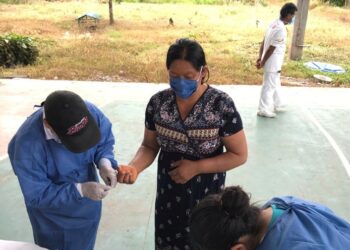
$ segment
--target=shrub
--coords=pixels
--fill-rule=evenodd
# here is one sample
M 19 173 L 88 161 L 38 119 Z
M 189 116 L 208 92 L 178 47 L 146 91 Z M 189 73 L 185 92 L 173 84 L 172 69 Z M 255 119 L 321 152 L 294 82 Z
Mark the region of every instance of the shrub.
M 325 3 L 329 3 L 331 5 L 340 7 L 345 6 L 345 0 L 320 0 Z
M 0 66 L 7 67 L 12 67 L 16 65 L 24 65 L 33 64 L 36 60 L 38 56 L 39 52 L 32 38 L 24 36 L 13 34 L 8 35 L 0 36 Z

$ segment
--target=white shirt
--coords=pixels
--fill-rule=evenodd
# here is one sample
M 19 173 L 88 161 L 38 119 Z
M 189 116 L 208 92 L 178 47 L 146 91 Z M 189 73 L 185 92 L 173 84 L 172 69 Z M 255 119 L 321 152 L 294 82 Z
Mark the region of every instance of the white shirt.
M 61 141 L 58 137 L 56 133 L 48 127 L 46 127 L 43 121 L 43 126 L 45 134 L 45 136 L 46 140 L 50 140 L 52 139 L 56 141 L 57 143 L 61 143 Z M 43 108 L 43 120 L 45 120 L 45 111 Z
M 283 63 L 284 56 L 286 49 L 287 35 L 287 31 L 285 25 L 279 18 L 271 23 L 266 31 L 264 41 L 263 57 L 270 46 L 274 46 L 275 48 L 274 52 L 270 57 L 265 63 L 264 68 L 264 72 L 276 72 L 280 71 Z

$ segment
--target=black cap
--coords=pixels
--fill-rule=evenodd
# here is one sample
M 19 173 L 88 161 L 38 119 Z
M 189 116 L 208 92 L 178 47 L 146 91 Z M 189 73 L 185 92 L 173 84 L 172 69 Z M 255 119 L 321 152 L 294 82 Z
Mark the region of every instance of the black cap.
M 96 145 L 101 139 L 100 131 L 94 119 L 88 110 L 84 100 L 78 95 L 69 91 L 55 91 L 48 96 L 44 102 L 45 118 L 63 144 L 71 151 L 75 153 L 81 153 Z

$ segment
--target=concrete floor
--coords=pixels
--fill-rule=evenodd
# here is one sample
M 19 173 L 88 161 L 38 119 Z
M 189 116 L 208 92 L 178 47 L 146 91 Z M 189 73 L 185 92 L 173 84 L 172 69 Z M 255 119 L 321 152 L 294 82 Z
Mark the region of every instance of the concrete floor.
M 260 118 L 255 115 L 260 91 L 260 86 L 243 86 L 231 85 L 218 87 L 231 95 L 242 117 L 249 146 L 249 158 L 246 164 L 228 173 L 227 185 L 240 185 L 247 191 L 252 193 L 253 200 L 261 203 L 277 195 L 294 195 L 327 205 L 340 216 L 350 221 L 350 102 L 350 89 L 320 88 L 284 88 L 289 106 L 287 112 L 279 114 L 275 119 Z M 99 105 L 113 123 L 116 140 L 116 157 L 120 163 L 128 163 L 142 140 L 143 130 L 144 109 L 150 96 L 168 85 L 163 84 L 74 82 L 66 81 L 8 80 L 1 80 L 0 92 L 0 192 L 2 199 L 0 210 L 0 239 L 32 242 L 32 232 L 17 179 L 13 173 L 6 154 L 7 143 L 18 127 L 33 110 L 33 104 L 39 104 L 51 92 L 57 89 L 68 89 L 79 93 L 82 97 Z M 95 249 L 154 249 L 153 238 L 153 215 L 156 183 L 156 165 L 154 164 L 142 174 L 134 185 L 119 185 L 105 198 L 102 217 Z

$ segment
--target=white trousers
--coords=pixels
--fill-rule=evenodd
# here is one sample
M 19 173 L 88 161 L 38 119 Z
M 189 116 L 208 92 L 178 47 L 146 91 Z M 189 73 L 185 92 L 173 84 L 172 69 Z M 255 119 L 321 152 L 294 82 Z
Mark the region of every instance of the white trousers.
M 264 72 L 263 82 L 259 104 L 259 106 L 258 110 L 262 112 L 273 113 L 275 109 L 275 108 L 283 106 L 281 88 L 280 73 L 266 72 Z

